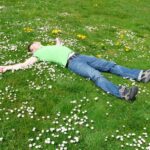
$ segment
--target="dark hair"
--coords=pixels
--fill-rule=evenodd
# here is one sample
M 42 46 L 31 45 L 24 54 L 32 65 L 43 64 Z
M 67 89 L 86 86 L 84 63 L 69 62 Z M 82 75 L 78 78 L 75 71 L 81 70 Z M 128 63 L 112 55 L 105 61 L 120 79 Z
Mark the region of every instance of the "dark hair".
M 30 49 L 31 45 L 35 42 L 33 42 L 29 44 L 28 47 L 28 52 L 31 52 L 31 47 Z

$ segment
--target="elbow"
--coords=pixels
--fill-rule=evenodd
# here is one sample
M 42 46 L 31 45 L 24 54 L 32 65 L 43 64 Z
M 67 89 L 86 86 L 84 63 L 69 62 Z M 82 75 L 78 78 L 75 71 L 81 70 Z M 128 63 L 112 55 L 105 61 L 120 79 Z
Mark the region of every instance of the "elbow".
M 24 69 L 26 65 L 23 63 L 21 63 L 19 64 L 13 68 L 15 70 Z
M 20 65 L 21 69 L 25 69 L 29 67 L 28 66 L 26 63 L 21 63 Z

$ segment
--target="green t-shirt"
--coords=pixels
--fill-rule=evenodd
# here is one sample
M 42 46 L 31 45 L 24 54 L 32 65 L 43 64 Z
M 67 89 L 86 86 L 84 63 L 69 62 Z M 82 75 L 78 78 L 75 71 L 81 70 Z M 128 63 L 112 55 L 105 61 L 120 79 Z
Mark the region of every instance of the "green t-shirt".
M 73 52 L 72 50 L 65 46 L 51 45 L 53 46 L 43 46 L 37 50 L 33 53 L 33 56 L 37 57 L 39 60 L 43 61 L 54 62 L 59 64 L 65 67 L 66 66 L 68 57 L 71 52 Z

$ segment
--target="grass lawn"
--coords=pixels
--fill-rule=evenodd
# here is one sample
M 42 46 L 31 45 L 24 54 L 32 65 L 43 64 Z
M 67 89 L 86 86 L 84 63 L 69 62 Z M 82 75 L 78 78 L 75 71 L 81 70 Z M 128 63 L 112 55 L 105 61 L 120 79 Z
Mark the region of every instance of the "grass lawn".
M 127 79 L 108 73 L 101 73 L 107 78 L 118 85 L 127 85 L 125 86 L 137 85 L 140 89 L 135 103 L 128 103 L 109 94 L 107 94 L 102 90 L 95 86 L 93 82 L 57 65 L 53 63 L 38 62 L 33 66 L 25 70 L 9 71 L 0 75 L 0 150 L 22 150 L 33 149 L 52 150 L 56 149 L 65 150 L 118 150 L 122 149 L 129 150 L 150 150 L 150 83 L 146 84 Z M 150 8 L 150 4 L 149 0 L 91 0 L 55 0 L 23 0 L 0 0 L 0 17 L 1 21 L 0 30 L 1 43 L 0 50 L 0 65 L 5 65 L 18 63 L 23 61 L 31 56 L 27 51 L 27 45 L 31 42 L 36 40 L 41 41 L 43 45 L 54 45 L 53 38 L 60 37 L 67 46 L 77 52 L 113 61 L 121 65 L 132 68 L 145 69 L 150 69 Z

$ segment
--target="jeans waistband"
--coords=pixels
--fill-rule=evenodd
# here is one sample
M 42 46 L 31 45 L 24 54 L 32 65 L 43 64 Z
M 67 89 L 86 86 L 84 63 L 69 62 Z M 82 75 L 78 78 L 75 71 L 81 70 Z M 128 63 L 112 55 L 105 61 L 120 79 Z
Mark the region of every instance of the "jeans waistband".
M 70 57 L 69 58 L 67 61 L 66 68 L 68 67 L 69 61 L 76 57 L 76 56 L 81 55 L 79 53 L 75 53 Z

